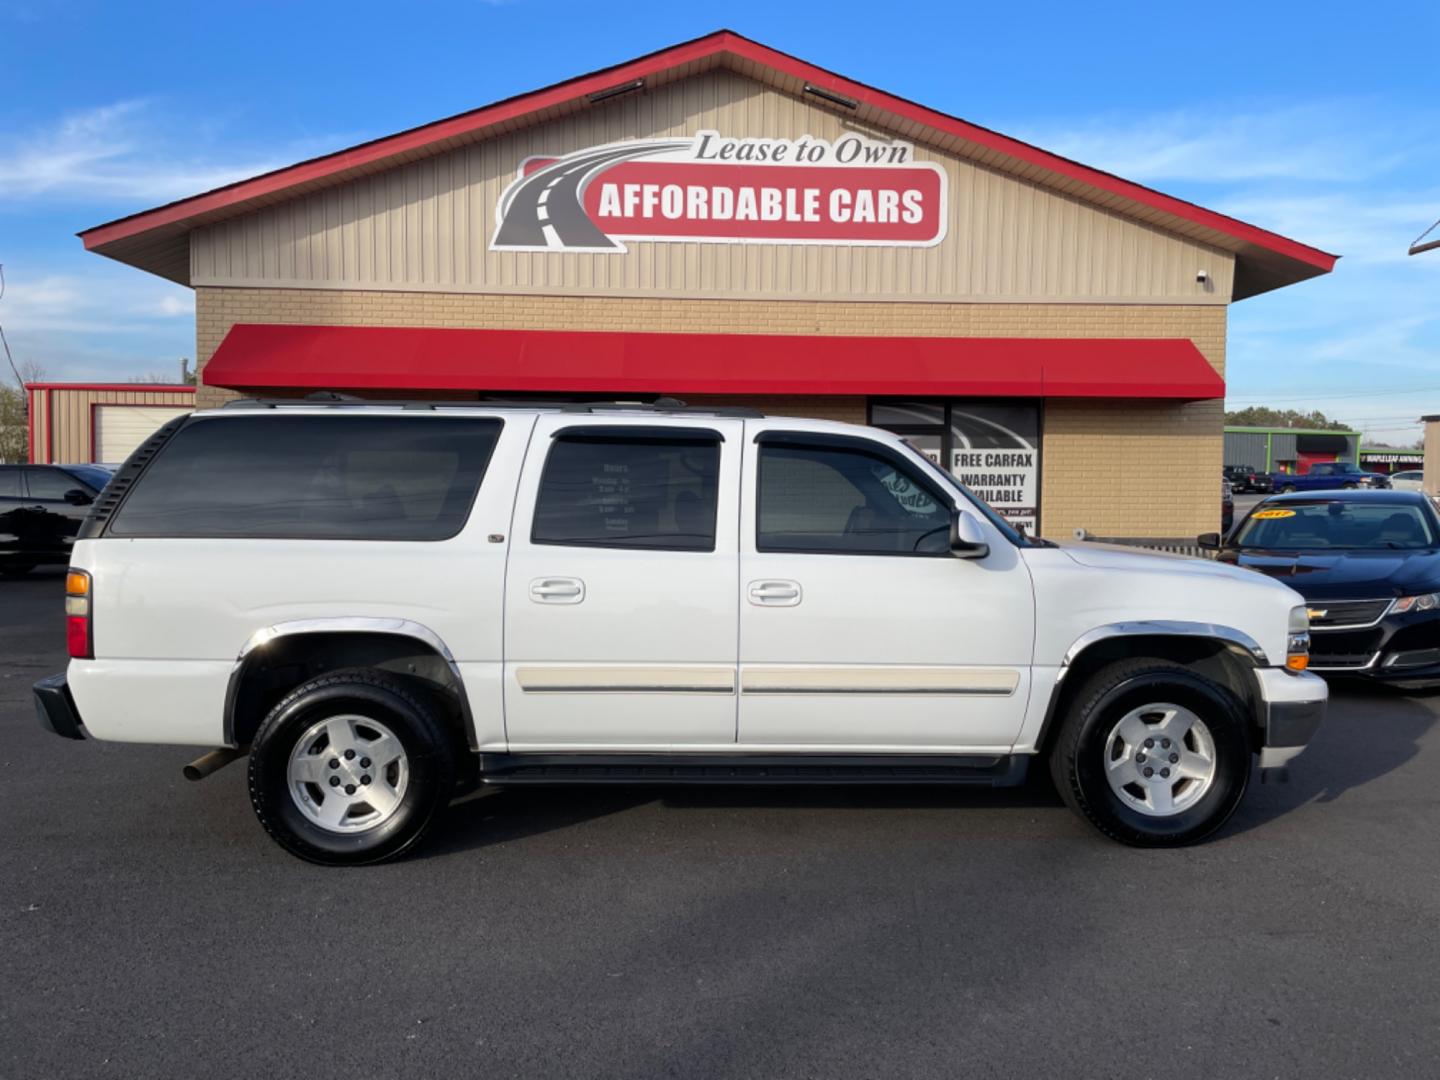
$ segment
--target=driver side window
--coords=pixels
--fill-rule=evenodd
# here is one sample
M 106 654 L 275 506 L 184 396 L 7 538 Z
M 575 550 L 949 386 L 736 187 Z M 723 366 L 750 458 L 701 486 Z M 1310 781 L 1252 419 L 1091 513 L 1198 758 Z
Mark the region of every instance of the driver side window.
M 839 446 L 774 443 L 760 446 L 758 481 L 757 550 L 862 555 L 948 555 L 951 508 L 940 494 L 902 463 L 884 454 Z

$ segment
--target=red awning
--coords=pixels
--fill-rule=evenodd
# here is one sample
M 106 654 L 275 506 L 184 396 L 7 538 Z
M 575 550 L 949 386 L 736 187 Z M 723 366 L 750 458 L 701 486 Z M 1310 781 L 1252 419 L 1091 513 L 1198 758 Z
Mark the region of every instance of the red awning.
M 496 392 L 640 394 L 1109 397 L 1196 400 L 1224 397 L 1224 382 L 1189 339 L 1085 339 L 894 337 L 555 331 L 236 324 L 202 371 L 205 384 L 230 388 L 477 390 Z

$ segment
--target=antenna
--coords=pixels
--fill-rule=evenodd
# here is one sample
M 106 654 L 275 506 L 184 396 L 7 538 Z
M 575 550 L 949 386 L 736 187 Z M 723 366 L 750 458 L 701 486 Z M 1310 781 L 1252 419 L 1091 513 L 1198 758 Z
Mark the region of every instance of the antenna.
M 1413 242 L 1408 251 L 1408 255 L 1416 255 L 1433 249 L 1440 248 L 1440 237 L 1430 241 L 1425 241 L 1425 237 L 1435 230 L 1440 224 L 1440 218 L 1428 228 Z

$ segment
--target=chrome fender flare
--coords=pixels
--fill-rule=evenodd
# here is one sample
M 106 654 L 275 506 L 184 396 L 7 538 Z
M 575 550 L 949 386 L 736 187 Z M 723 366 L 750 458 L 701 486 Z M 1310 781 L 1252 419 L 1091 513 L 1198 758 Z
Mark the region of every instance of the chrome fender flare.
M 280 638 L 316 633 L 359 633 L 409 637 L 426 645 L 443 659 L 455 682 L 468 741 L 474 750 L 476 739 L 468 696 L 458 664 L 444 640 L 430 628 L 412 620 L 390 617 L 345 616 L 285 621 L 256 630 L 241 646 L 227 682 L 223 719 L 223 733 L 226 746 L 235 747 L 234 709 L 238 692 L 253 657 L 269 643 Z
M 1264 650 L 1253 638 L 1236 628 L 1214 623 L 1162 620 L 1138 620 L 1112 623 L 1095 627 L 1081 635 L 1069 646 L 1061 662 L 1057 683 L 1062 679 L 1074 660 L 1090 646 L 1102 640 L 1120 637 L 1162 636 L 1203 638 L 1221 641 L 1248 656 L 1256 666 L 1267 667 L 1271 665 Z

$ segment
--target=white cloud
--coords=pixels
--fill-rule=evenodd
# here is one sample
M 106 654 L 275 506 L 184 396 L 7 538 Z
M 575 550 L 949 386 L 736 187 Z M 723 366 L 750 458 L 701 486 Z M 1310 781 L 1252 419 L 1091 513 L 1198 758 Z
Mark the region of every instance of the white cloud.
M 1440 214 L 1440 107 L 1419 112 L 1368 99 L 1342 99 L 1274 107 L 1111 114 L 1076 124 L 1056 124 L 1030 132 L 1039 145 L 1133 180 L 1152 184 L 1248 222 L 1343 256 L 1332 274 L 1239 303 L 1231 309 L 1227 370 L 1230 408 L 1259 404 L 1283 408 L 1316 409 L 1381 436 L 1410 439 L 1421 412 L 1440 413 L 1440 257 L 1406 255 L 1410 242 Z
M 128 100 L 69 114 L 45 129 L 9 137 L 0 152 L 0 188 L 9 200 L 42 198 L 80 200 L 135 200 L 153 205 L 208 190 L 279 167 L 291 159 L 233 153 L 220 161 L 181 153 L 174 149 L 187 144 L 182 133 L 167 134 L 157 130 L 158 117 L 146 100 Z
M 1440 214 L 1440 186 L 1417 192 L 1389 190 L 1380 187 L 1366 190 L 1332 190 L 1314 194 L 1242 192 L 1215 200 L 1215 209 L 1332 252 L 1341 253 L 1347 260 L 1369 262 L 1407 262 L 1407 249 L 1416 236 Z
M 97 261 L 93 269 L 32 272 L 6 267 L 6 290 L 0 302 L 0 319 L 17 363 L 34 362 L 41 366 L 47 379 L 120 381 L 150 373 L 176 373 L 177 358 L 194 354 L 193 295 L 181 286 Z
M 156 323 L 168 323 L 194 312 L 194 298 L 190 290 L 170 282 L 124 270 L 115 273 L 105 266 L 90 273 L 47 273 L 31 277 L 7 268 L 5 294 L 0 303 L 0 321 L 15 340 L 62 333 L 135 333 L 148 331 Z
M 1434 139 L 1437 117 L 1402 118 L 1370 101 L 1345 100 L 1279 107 L 1269 110 L 1234 111 L 1219 105 L 1212 111 L 1182 110 L 1150 115 L 1105 115 L 1078 125 L 1032 129 L 1027 137 L 1049 150 L 1139 182 L 1180 180 L 1219 183 L 1280 180 L 1350 182 L 1387 173 L 1413 153 L 1412 147 Z
M 168 293 L 159 299 L 156 305 L 156 309 L 159 314 L 167 317 L 186 316 L 194 314 L 195 306 L 193 293 L 184 294 Z

